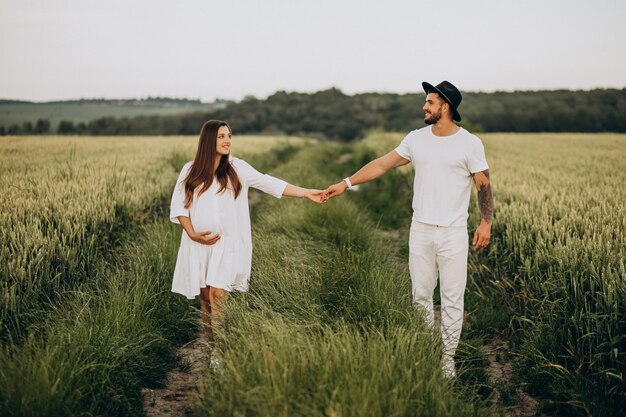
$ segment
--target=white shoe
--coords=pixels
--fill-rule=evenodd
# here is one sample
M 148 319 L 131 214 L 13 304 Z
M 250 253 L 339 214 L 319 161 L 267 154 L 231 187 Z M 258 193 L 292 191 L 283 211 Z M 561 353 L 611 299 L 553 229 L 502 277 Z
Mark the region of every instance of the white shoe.
M 217 371 L 221 366 L 222 364 L 221 359 L 220 359 L 217 357 L 212 355 L 210 361 L 209 366 L 213 371 Z
M 456 376 L 455 364 L 453 360 L 451 359 L 444 361 L 442 368 L 442 372 L 444 377 L 448 379 L 455 378 Z

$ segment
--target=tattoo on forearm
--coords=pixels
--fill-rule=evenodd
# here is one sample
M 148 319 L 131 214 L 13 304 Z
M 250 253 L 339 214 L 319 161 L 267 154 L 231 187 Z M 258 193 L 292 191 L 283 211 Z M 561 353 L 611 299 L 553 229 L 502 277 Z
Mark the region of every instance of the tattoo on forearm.
M 488 181 L 481 181 L 478 185 L 478 190 L 477 197 L 482 219 L 491 225 L 493 214 L 493 197 L 490 183 L 489 178 L 489 170 L 482 171 Z M 473 178 L 476 180 L 476 177 Z

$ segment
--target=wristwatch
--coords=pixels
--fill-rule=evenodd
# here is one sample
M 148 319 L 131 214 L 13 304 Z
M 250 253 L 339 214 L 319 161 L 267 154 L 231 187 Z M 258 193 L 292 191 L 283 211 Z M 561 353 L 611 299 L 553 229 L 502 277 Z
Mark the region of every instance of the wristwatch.
M 348 189 L 351 189 L 353 186 L 349 178 L 350 177 L 347 177 L 342 180 L 347 184 Z

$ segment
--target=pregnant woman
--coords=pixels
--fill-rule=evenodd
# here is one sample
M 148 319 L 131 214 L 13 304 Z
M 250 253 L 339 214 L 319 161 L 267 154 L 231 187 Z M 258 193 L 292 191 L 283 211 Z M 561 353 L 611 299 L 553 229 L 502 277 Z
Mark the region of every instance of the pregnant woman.
M 202 319 L 209 336 L 213 326 L 219 325 L 221 312 L 220 304 L 233 291 L 247 291 L 251 268 L 252 245 L 248 198 L 248 187 L 253 187 L 279 198 L 283 196 L 307 198 L 320 204 L 322 191 L 302 188 L 257 171 L 246 162 L 230 155 L 231 141 L 231 128 L 225 121 L 209 120 L 201 129 L 197 151 L 194 160 L 185 164 L 178 178 L 172 197 L 170 209 L 170 220 L 181 225 L 183 229 L 182 237 L 173 278 L 172 291 L 192 299 L 199 294 L 201 299 Z

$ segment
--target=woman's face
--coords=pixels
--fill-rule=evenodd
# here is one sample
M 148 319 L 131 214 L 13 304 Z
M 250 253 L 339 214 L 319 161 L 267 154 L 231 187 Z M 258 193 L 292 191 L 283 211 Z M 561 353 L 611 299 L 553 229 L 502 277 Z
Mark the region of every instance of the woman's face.
M 231 139 L 231 134 L 230 129 L 226 126 L 221 126 L 218 130 L 217 134 L 216 149 L 218 155 L 227 155 L 230 153 Z

